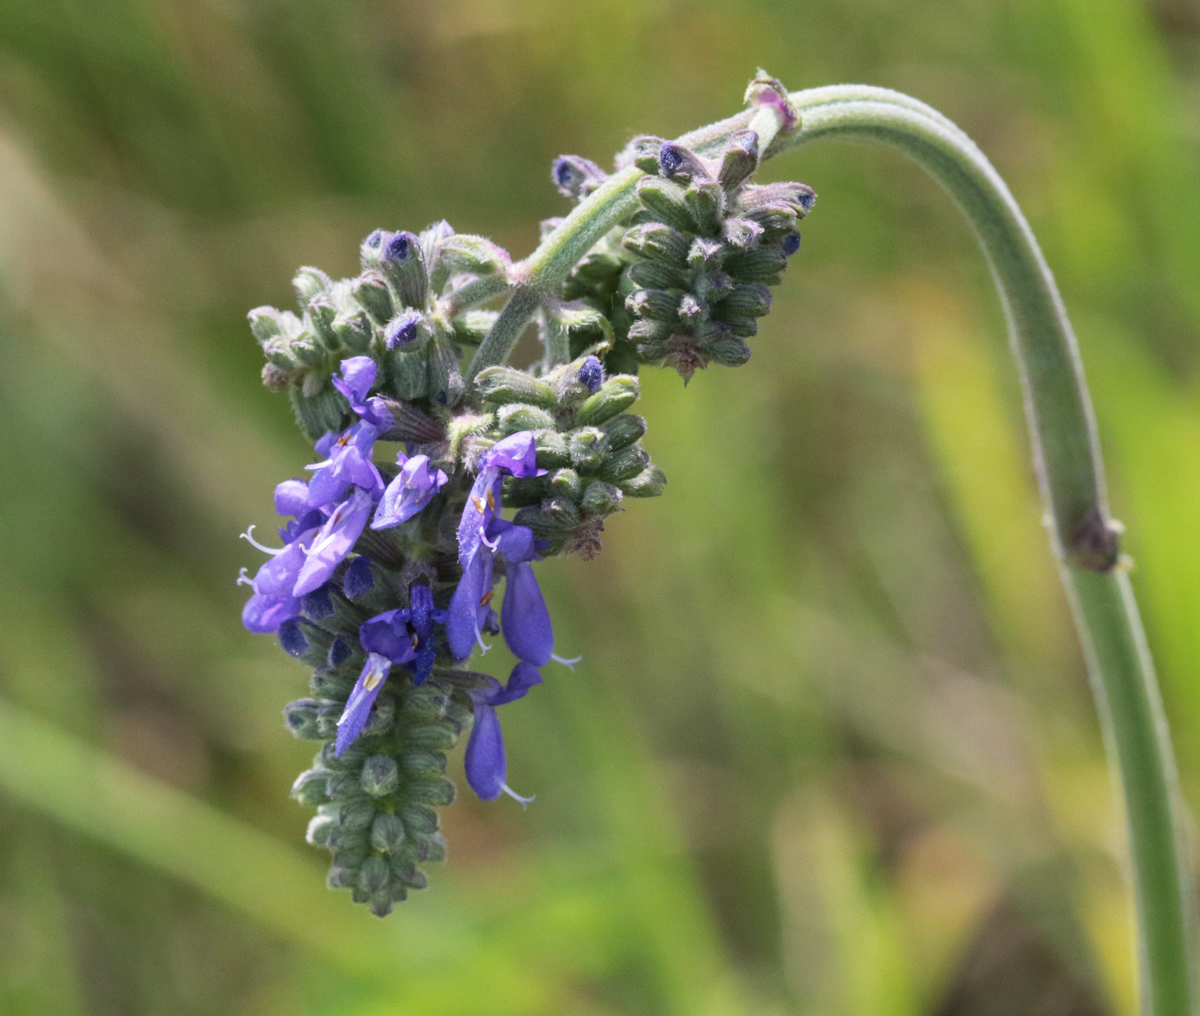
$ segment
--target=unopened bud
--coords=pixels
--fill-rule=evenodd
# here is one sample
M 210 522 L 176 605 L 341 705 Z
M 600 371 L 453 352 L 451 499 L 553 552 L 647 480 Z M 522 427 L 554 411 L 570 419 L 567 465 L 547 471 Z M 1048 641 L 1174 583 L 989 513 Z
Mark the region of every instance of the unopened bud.
M 428 280 L 419 238 L 410 232 L 404 231 L 392 235 L 383 245 L 380 252 L 379 267 L 394 289 L 402 305 L 413 308 L 423 308 L 426 302 Z
M 633 497 L 652 497 L 662 495 L 667 482 L 665 474 L 658 466 L 651 466 L 633 479 L 621 482 L 618 486 L 627 495 Z
M 615 375 L 608 378 L 597 393 L 589 397 L 579 409 L 579 420 L 585 425 L 598 425 L 621 413 L 636 401 L 638 394 L 638 378 L 628 375 Z
M 623 497 L 622 493 L 616 486 L 602 482 L 593 482 L 586 489 L 579 506 L 585 514 L 593 516 L 610 514 L 618 509 Z
M 399 783 L 398 765 L 394 759 L 385 755 L 373 755 L 365 760 L 361 773 L 360 780 L 363 790 L 374 798 L 384 796 L 395 790 Z
M 391 292 L 383 275 L 377 271 L 366 271 L 352 282 L 352 294 L 378 324 L 385 324 L 394 316 L 394 306 Z
M 330 277 L 320 269 L 313 267 L 301 267 L 293 279 L 293 285 L 301 307 L 306 306 L 314 297 L 328 289 L 332 283 Z
M 678 183 L 655 176 L 643 177 L 636 187 L 639 198 L 648 211 L 659 221 L 679 230 L 695 232 L 696 223 L 684 199 L 684 190 Z
M 721 167 L 718 174 L 718 181 L 726 192 L 731 192 L 752 175 L 758 165 L 759 155 L 758 134 L 751 130 L 740 130 L 732 134 L 722 155 Z
M 644 223 L 633 227 L 626 232 L 622 240 L 623 247 L 637 255 L 677 267 L 686 267 L 690 243 L 688 237 L 682 232 L 662 223 Z
M 553 409 L 557 404 L 554 392 L 549 384 L 522 371 L 507 366 L 493 366 L 484 369 L 476 376 L 475 383 L 483 399 L 495 403 L 524 403 L 547 409 Z

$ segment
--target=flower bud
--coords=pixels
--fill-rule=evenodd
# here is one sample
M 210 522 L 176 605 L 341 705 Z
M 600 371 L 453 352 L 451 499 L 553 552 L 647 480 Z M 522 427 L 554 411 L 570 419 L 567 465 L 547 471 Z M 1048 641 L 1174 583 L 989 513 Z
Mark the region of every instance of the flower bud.
M 283 713 L 288 730 L 298 738 L 310 740 L 319 740 L 323 738 L 323 734 L 318 730 L 318 711 L 321 703 L 312 699 L 302 699 L 289 704 L 284 708 Z
M 307 828 L 305 838 L 308 843 L 314 846 L 323 847 L 329 845 L 331 833 L 336 829 L 336 821 L 327 814 L 318 814 L 311 819 Z
M 551 476 L 550 485 L 554 495 L 565 497 L 577 503 L 583 495 L 584 485 L 579 475 L 574 469 L 564 468 L 555 471 Z
M 651 289 L 641 289 L 633 292 L 626 299 L 626 308 L 635 316 L 670 322 L 678 320 L 678 314 L 681 294 L 678 290 L 674 291 Z
M 439 751 L 451 748 L 456 742 L 456 736 L 453 730 L 443 724 L 432 723 L 409 727 L 405 733 L 405 743 L 408 748 L 430 751 Z
M 367 858 L 361 867 L 357 883 L 359 887 L 372 894 L 377 893 L 388 886 L 390 879 L 390 871 L 388 863 L 385 859 L 376 854 Z
M 622 449 L 636 442 L 646 433 L 646 420 L 640 416 L 629 414 L 621 414 L 603 423 L 601 429 L 604 431 L 609 448 L 615 451 Z
M 337 821 L 339 832 L 344 831 L 356 832 L 366 830 L 372 823 L 377 812 L 374 804 L 366 798 L 348 800 L 341 802 L 338 810 Z
M 766 233 L 762 224 L 750 218 L 729 217 L 724 220 L 721 227 L 722 235 L 728 248 L 739 250 L 746 250 L 756 246 Z
M 447 806 L 455 800 L 455 787 L 450 781 L 440 778 L 435 780 L 419 781 L 410 784 L 406 791 L 406 796 L 409 801 L 415 804 L 437 807 Z
M 383 275 L 377 271 L 366 271 L 352 282 L 352 291 L 355 300 L 365 309 L 378 324 L 385 324 L 394 316 L 394 306 L 391 292 Z
M 367 352 L 374 337 L 374 330 L 366 314 L 361 311 L 343 311 L 332 321 L 332 329 L 341 347 L 355 353 L 363 354 Z
M 484 369 L 476 376 L 475 383 L 483 399 L 495 403 L 526 403 L 546 409 L 553 409 L 558 405 L 553 390 L 549 384 L 522 371 L 506 366 L 493 366 Z
M 725 247 L 722 241 L 715 238 L 698 236 L 693 241 L 688 252 L 688 266 L 695 270 L 709 271 L 720 268 L 725 257 Z
M 497 414 L 498 425 L 505 434 L 511 434 L 526 430 L 536 430 L 555 427 L 555 418 L 545 410 L 537 407 L 519 403 L 513 403 L 501 406 Z
M 380 256 L 386 240 L 390 238 L 392 234 L 382 230 L 376 229 L 364 239 L 360 247 L 360 262 L 364 272 L 378 269 L 380 265 Z
M 307 305 L 315 296 L 326 291 L 332 284 L 331 280 L 326 273 L 316 267 L 301 267 L 293 279 L 293 285 L 301 307 Z
M 637 191 L 639 198 L 646 209 L 659 221 L 679 230 L 694 232 L 696 228 L 696 223 L 684 199 L 684 190 L 678 183 L 655 176 L 646 176 L 637 184 Z
M 506 273 L 510 260 L 508 253 L 502 247 L 483 237 L 466 234 L 457 234 L 446 239 L 441 245 L 439 267 L 448 269 L 451 275 L 465 273 L 481 276 Z
M 622 240 L 623 247 L 636 255 L 678 267 L 683 267 L 687 265 L 690 242 L 685 234 L 662 223 L 644 223 L 633 227 L 626 232 Z
M 724 215 L 724 193 L 718 183 L 705 181 L 693 181 L 684 191 L 684 199 L 696 225 L 695 231 L 700 235 L 709 236 L 719 233 Z
M 370 841 L 372 847 L 377 850 L 389 853 L 398 850 L 407 838 L 402 820 L 396 814 L 381 812 L 375 818 L 371 828 Z
M 684 288 L 687 284 L 687 274 L 679 268 L 667 265 L 658 261 L 644 260 L 631 265 L 628 270 L 628 279 L 641 288 L 666 290 Z
M 564 155 L 555 160 L 552 169 L 552 178 L 560 194 L 578 200 L 588 196 L 607 179 L 607 174 L 591 161 L 578 156 Z
M 717 320 L 728 320 L 727 316 L 758 317 L 765 315 L 770 309 L 772 298 L 770 288 L 761 283 L 746 283 L 737 286 L 713 307 L 713 317 Z
M 286 333 L 284 313 L 273 307 L 263 306 L 252 309 L 247 315 L 252 334 L 260 344 L 264 344 L 272 338 Z
M 573 500 L 564 496 L 555 496 L 543 500 L 540 506 L 523 508 L 516 513 L 514 521 L 531 529 L 538 538 L 561 536 L 577 528 L 581 520 L 580 513 Z
M 752 175 L 758 165 L 759 157 L 759 141 L 757 133 L 751 130 L 738 130 L 731 135 L 721 158 L 721 165 L 718 175 L 718 182 L 727 193 L 733 191 Z
M 667 482 L 666 477 L 660 468 L 652 465 L 631 480 L 623 481 L 617 486 L 627 495 L 633 497 L 652 497 L 662 495 Z
M 420 312 L 410 307 L 399 312 L 386 326 L 384 332 L 385 345 L 389 349 L 402 349 L 408 353 L 422 348 L 432 332 L 431 326 Z
M 388 755 L 373 755 L 366 759 L 361 772 L 360 781 L 363 790 L 373 797 L 381 797 L 393 792 L 399 786 L 399 774 L 397 762 Z
M 339 339 L 333 327 L 333 323 L 339 311 L 330 296 L 326 293 L 322 292 L 313 297 L 307 305 L 307 319 L 311 324 L 312 329 L 327 349 L 336 350 L 339 346 Z
M 392 353 L 392 374 L 394 381 L 394 390 L 404 401 L 414 401 L 426 396 L 428 389 L 429 369 L 425 350 L 410 351 L 399 345 Z
M 638 378 L 628 375 L 613 375 L 606 380 L 597 393 L 589 397 L 580 407 L 579 418 L 584 425 L 598 425 L 619 414 L 635 402 L 638 396 Z
M 410 232 L 402 231 L 391 236 L 382 246 L 379 258 L 379 267 L 394 289 L 402 305 L 413 308 L 423 308 L 426 302 L 428 280 L 419 238 Z
M 568 449 L 572 464 L 576 468 L 586 472 L 596 471 L 603 462 L 607 451 L 603 432 L 595 427 L 585 427 L 575 430 L 570 436 Z
M 724 366 L 734 367 L 744 365 L 750 358 L 751 352 L 747 344 L 735 335 L 729 334 L 709 343 L 704 346 L 704 353 L 711 361 Z
M 410 837 L 435 832 L 438 828 L 438 821 L 436 813 L 430 808 L 420 804 L 411 803 L 403 806 L 399 813 L 407 833 Z
M 646 173 L 656 175 L 660 172 L 659 154 L 665 142 L 662 138 L 646 135 L 642 135 L 632 139 L 618 158 L 617 162 L 619 166 L 635 165 Z
M 290 795 L 300 803 L 309 806 L 317 806 L 327 803 L 331 800 L 327 790 L 327 782 L 326 773 L 320 770 L 309 770 L 300 774 L 293 785 Z
M 622 492 L 615 486 L 602 482 L 592 482 L 586 489 L 583 498 L 580 503 L 581 510 L 588 515 L 607 515 L 617 510 L 623 497 Z
M 552 431 L 536 431 L 535 436 L 537 461 L 540 467 L 551 469 L 570 465 L 571 462 L 567 439 L 563 434 Z
M 759 247 L 752 250 L 733 252 L 725 260 L 724 269 L 739 282 L 762 282 L 770 285 L 778 283 L 787 264 L 787 256 L 777 247 Z
M 776 239 L 795 230 L 798 222 L 798 217 L 794 209 L 784 204 L 771 204 L 745 212 L 744 216 L 747 221 L 752 221 L 758 224 L 761 232 L 766 240 Z
M 458 356 L 450 342 L 441 334 L 436 333 L 430 346 L 428 361 L 429 396 L 432 401 L 440 405 L 453 407 L 460 401 L 465 389 Z
M 437 832 L 427 834 L 423 834 L 415 838 L 413 843 L 417 858 L 421 863 L 432 862 L 440 862 L 445 860 L 447 853 L 447 845 L 443 836 Z
M 693 181 L 705 182 L 712 179 L 700 158 L 688 149 L 672 142 L 663 142 L 658 154 L 658 170 L 666 178 L 686 183 Z
M 635 446 L 625 449 L 610 456 L 604 463 L 599 471 L 600 478 L 611 483 L 617 483 L 621 481 L 631 479 L 641 473 L 649 463 L 649 456 L 642 448 Z

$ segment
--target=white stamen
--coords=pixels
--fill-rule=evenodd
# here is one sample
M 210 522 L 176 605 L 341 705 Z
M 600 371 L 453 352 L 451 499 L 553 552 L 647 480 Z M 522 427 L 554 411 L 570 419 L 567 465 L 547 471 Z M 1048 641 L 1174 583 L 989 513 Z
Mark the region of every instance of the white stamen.
M 506 794 L 518 801 L 522 807 L 524 809 L 537 798 L 534 796 L 525 797 L 516 793 L 506 783 L 501 783 L 501 790 Z
M 253 538 L 253 532 L 256 526 L 251 524 L 246 532 L 240 534 L 240 538 L 247 540 L 253 546 L 260 551 L 272 556 L 282 553 L 286 548 L 273 549 L 263 545 Z
M 244 585 L 253 586 L 253 581 L 249 578 L 247 569 L 244 567 L 240 569 L 236 583 L 238 585 Z
M 574 670 L 574 665 L 580 663 L 584 657 L 581 656 L 569 659 L 561 657 L 555 654 L 551 654 L 551 659 L 565 666 L 572 671 Z

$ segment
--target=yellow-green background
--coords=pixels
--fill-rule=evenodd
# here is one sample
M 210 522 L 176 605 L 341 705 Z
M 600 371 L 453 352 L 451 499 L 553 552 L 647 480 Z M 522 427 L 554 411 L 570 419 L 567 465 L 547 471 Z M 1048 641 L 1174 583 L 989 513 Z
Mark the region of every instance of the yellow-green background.
M 302 263 L 351 274 L 359 239 L 374 227 L 419 229 L 439 217 L 527 254 L 541 219 L 565 210 L 547 177 L 553 156 L 573 151 L 603 162 L 636 131 L 671 136 L 737 110 L 743 85 L 760 64 L 795 88 L 853 80 L 907 90 L 958 120 L 994 159 L 1041 236 L 1080 335 L 1110 469 L 1115 514 L 1124 521 L 1190 802 L 1199 800 L 1200 360 L 1200 9 L 1193 0 L 741 0 L 440 0 L 1 0 L 0 18 L 0 1012 L 18 1016 L 511 1014 L 1082 1016 L 1133 1012 L 1132 945 L 1122 873 L 1122 833 L 1083 672 L 1041 529 L 998 306 L 971 237 L 940 191 L 896 155 L 861 147 L 812 147 L 767 171 L 811 183 L 822 196 L 747 368 L 644 378 L 647 445 L 671 478 L 667 495 L 613 518 L 601 558 L 541 566 L 563 652 L 585 656 L 505 714 L 511 782 L 537 804 L 458 802 L 444 814 L 452 859 L 431 871 L 431 887 L 382 923 L 323 887 L 324 856 L 301 841 L 308 814 L 286 795 L 312 750 L 283 732 L 280 706 L 303 693 L 306 674 L 272 643 L 241 630 L 236 570 L 259 559 L 236 533 L 271 521 L 271 488 L 310 460 L 283 401 L 258 387 L 259 354 L 243 319 L 251 305 L 289 305 L 291 272 Z

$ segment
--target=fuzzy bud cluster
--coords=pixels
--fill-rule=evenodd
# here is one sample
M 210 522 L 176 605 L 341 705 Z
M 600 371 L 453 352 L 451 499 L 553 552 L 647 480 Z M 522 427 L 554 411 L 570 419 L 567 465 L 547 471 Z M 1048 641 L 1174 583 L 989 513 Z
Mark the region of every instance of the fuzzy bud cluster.
M 509 479 L 504 495 L 505 503 L 520 507 L 513 521 L 528 527 L 547 544 L 545 553 L 577 553 L 589 560 L 600 550 L 605 517 L 618 510 L 625 497 L 653 497 L 662 493 L 667 479 L 640 445 L 646 426 L 644 418 L 625 412 L 638 398 L 638 379 L 629 375 L 606 376 L 599 358 L 589 355 L 536 378 L 510 367 L 491 367 L 480 373 L 476 383 L 486 404 L 493 408 L 497 429 L 502 433 L 530 430 L 535 434 L 538 464 L 546 470 L 545 476 Z
M 294 280 L 300 313 L 262 306 L 249 313 L 251 329 L 267 360 L 262 376 L 267 387 L 289 392 L 299 428 L 314 442 L 325 432 L 339 430 L 347 423 L 346 405 L 329 381 L 342 359 L 364 354 L 379 361 L 387 388 L 407 404 L 454 407 L 465 392 L 460 363 L 463 346 L 479 343 L 495 313 L 460 308 L 455 296 L 482 279 L 505 276 L 510 263 L 506 251 L 482 237 L 458 234 L 445 222 L 438 222 L 419 234 L 376 230 L 363 241 L 360 250 L 362 271 L 357 277 L 335 281 L 318 268 L 301 268 Z
M 711 362 L 736 367 L 748 361 L 751 352 L 745 340 L 757 333 L 757 319 L 770 310 L 772 285 L 778 284 L 791 256 L 800 248 L 798 224 L 812 206 L 815 196 L 809 187 L 796 183 L 754 185 L 748 181 L 758 162 L 758 137 L 752 130 L 735 132 L 718 158 L 709 161 L 676 144 L 656 138 L 639 138 L 632 144 L 633 162 L 648 173 L 637 185 L 643 209 L 621 241 L 624 248 L 638 259 L 628 270 L 625 306 L 634 319 L 626 334 L 642 360 L 671 366 L 686 380 Z

